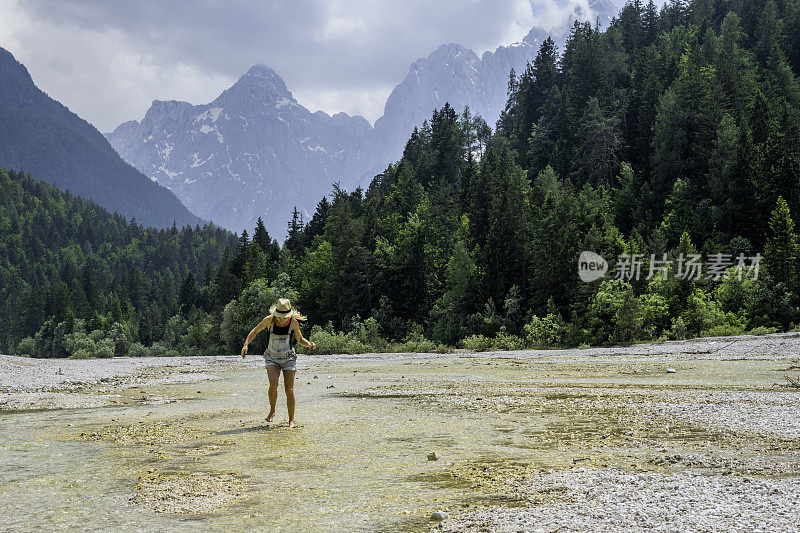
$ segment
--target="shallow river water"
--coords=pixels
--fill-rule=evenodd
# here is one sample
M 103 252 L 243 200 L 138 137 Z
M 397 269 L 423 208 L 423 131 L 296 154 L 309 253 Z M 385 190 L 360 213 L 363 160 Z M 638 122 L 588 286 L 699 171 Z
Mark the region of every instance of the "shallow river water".
M 670 471 L 688 467 L 779 477 L 796 475 L 800 451 L 796 418 L 798 394 L 774 388 L 788 361 L 748 360 L 549 359 L 472 355 L 431 355 L 387 359 L 307 360 L 299 365 L 295 387 L 299 428 L 288 429 L 284 391 L 280 386 L 276 421 L 268 424 L 265 369 L 213 370 L 218 380 L 190 384 L 119 387 L 118 405 L 95 408 L 0 412 L 0 508 L 4 529 L 136 530 L 421 531 L 431 528 L 430 513 L 442 509 L 452 514 L 495 505 L 528 505 L 551 497 L 517 491 L 527 473 L 587 466 L 624 468 L 633 471 Z

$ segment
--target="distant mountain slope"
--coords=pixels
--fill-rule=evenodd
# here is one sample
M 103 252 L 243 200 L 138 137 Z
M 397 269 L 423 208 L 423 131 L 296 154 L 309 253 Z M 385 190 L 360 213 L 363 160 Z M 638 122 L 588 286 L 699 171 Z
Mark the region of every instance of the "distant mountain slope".
M 174 220 L 179 226 L 202 224 L 203 220 L 189 212 L 173 193 L 155 183 L 120 158 L 101 133 L 88 123 L 37 88 L 26 68 L 4 49 L 0 48 L 0 166 L 24 170 L 62 189 L 95 201 L 106 210 L 118 213 L 143 225 L 158 227 L 170 227 Z
M 60 190 L 25 173 L 0 168 L 0 318 L 0 353 L 23 353 L 37 357 L 90 356 L 104 357 L 127 354 L 132 341 L 149 345 L 161 339 L 164 346 L 159 353 L 174 347 L 191 323 L 203 326 L 203 339 L 183 353 L 219 353 L 218 340 L 211 331 L 213 323 L 219 324 L 219 313 L 228 300 L 231 286 L 214 274 L 237 247 L 237 236 L 213 224 L 163 229 L 133 224 L 118 214 L 113 215 L 93 201 Z M 17 351 L 20 340 L 28 336 L 28 350 Z M 93 330 L 99 330 L 91 341 L 84 336 Z M 70 342 L 73 333 L 82 338 L 79 342 Z
M 372 129 L 365 119 L 340 113 L 332 117 L 320 111 L 312 113 L 297 103 L 279 75 L 265 65 L 256 65 L 211 103 L 197 106 L 177 101 L 154 101 L 141 123 L 134 121 L 124 123 L 107 136 L 112 145 L 126 160 L 177 194 L 188 207 L 198 214 L 236 231 L 251 230 L 258 217 L 262 217 L 270 233 L 283 236 L 294 205 L 313 210 L 308 201 L 330 194 L 331 183 L 349 175 L 361 173 L 372 164 L 363 157 Z

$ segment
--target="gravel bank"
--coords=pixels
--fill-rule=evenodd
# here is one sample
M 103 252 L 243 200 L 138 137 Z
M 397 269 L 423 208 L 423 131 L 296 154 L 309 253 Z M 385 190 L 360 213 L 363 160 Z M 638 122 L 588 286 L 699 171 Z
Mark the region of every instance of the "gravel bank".
M 711 476 L 689 470 L 672 475 L 652 473 L 626 473 L 615 469 L 599 470 L 577 470 L 539 474 L 531 477 L 523 491 L 539 500 L 541 504 L 515 508 L 499 507 L 463 514 L 433 529 L 449 532 L 463 531 L 508 533 L 512 532 L 595 531 L 796 531 L 800 520 L 800 479 L 761 479 L 749 477 Z
M 37 359 L 0 355 L 0 409 L 64 408 L 69 407 L 93 407 L 108 404 L 108 396 L 86 393 L 86 389 L 102 387 L 102 392 L 138 385 L 166 383 L 187 383 L 216 379 L 213 372 L 237 368 L 261 367 L 264 361 L 255 353 L 244 360 L 235 355 L 203 357 L 149 358 L 117 358 L 84 360 L 62 359 Z M 622 358 L 629 362 L 644 361 L 651 363 L 679 359 L 776 360 L 800 361 L 800 333 L 781 333 L 759 336 L 714 337 L 603 348 L 472 352 L 467 350 L 455 350 L 454 355 L 477 359 L 509 358 L 552 362 L 569 361 L 575 363 L 590 361 L 594 363 L 615 362 Z M 301 365 L 332 361 L 413 360 L 423 361 L 440 358 L 443 354 L 433 353 L 369 353 L 350 355 L 303 355 Z M 795 435 L 800 430 L 795 423 L 787 432 Z M 747 413 L 751 416 L 762 417 L 757 413 Z
M 114 393 L 123 389 L 147 385 L 189 383 L 217 379 L 213 372 L 230 368 L 252 365 L 259 362 L 252 358 L 246 362 L 235 356 L 203 357 L 150 358 L 70 359 L 39 359 L 0 355 L 0 409 L 49 409 L 87 407 L 96 407 L 108 404 L 120 395 Z
M 631 356 L 634 361 L 638 357 L 645 357 L 649 360 L 666 359 L 677 356 L 688 359 L 797 359 L 800 355 L 800 332 L 789 332 L 764 335 L 748 335 L 698 338 L 685 340 L 636 344 L 629 346 L 605 347 L 578 349 L 548 350 L 528 350 L 501 352 L 485 352 L 505 355 L 546 356 L 548 360 L 558 360 L 561 356 L 576 361 L 575 356 L 584 356 L 588 358 L 595 358 L 605 356 Z
M 250 500 L 249 486 L 273 486 L 275 461 L 279 458 L 299 499 L 306 498 L 305 524 L 319 525 L 329 509 L 337 510 L 328 524 L 340 524 L 370 509 L 403 531 L 438 527 L 427 519 L 438 509 L 450 514 L 440 527 L 446 531 L 722 531 L 795 530 L 800 522 L 795 501 L 800 501 L 800 390 L 778 387 L 776 382 L 800 372 L 800 334 L 728 337 L 606 348 L 437 354 L 302 355 L 299 362 L 302 407 L 309 423 L 302 431 L 281 433 L 264 424 L 264 363 L 260 355 L 236 356 L 85 360 L 39 359 L 0 356 L 0 415 L 18 441 L 4 448 L 5 474 L 37 480 L 35 484 L 16 483 L 20 494 L 37 486 L 42 494 L 58 498 L 73 524 L 82 524 L 87 503 L 74 501 L 75 495 L 91 494 L 90 499 L 133 502 L 130 524 L 166 524 L 176 516 L 201 512 L 204 526 L 236 517 L 243 530 L 264 529 L 268 504 Z M 122 454 L 125 459 L 108 470 L 105 454 L 94 465 L 102 484 L 86 478 L 79 487 L 50 479 L 73 480 L 73 463 L 57 457 L 91 450 Z M 7 410 L 106 406 L 121 408 L 55 413 L 11 413 Z M 346 469 L 378 458 L 391 478 Z M 38 517 L 14 501 L 4 503 L 6 516 L 25 516 L 20 525 Z M 264 453 L 292 442 L 302 453 L 264 460 Z M 379 503 L 352 504 L 361 494 L 384 494 Z M 425 459 L 433 450 L 441 453 L 439 462 Z M 341 445 L 357 427 L 360 437 Z M 205 497 L 216 490 L 223 505 Z M 414 502 L 400 509 L 397 498 Z M 270 524 L 287 513 L 268 515 Z M 250 514 L 231 511 L 240 504 Z

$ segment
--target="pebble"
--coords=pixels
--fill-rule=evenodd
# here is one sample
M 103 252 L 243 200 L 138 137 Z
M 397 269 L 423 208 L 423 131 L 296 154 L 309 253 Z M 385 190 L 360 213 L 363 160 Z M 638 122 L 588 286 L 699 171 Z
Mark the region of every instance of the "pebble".
M 431 515 L 431 519 L 434 520 L 438 521 L 442 521 L 446 520 L 449 516 L 447 512 L 441 511 L 436 511 Z
M 435 461 L 439 459 L 439 454 L 438 456 L 437 452 L 433 451 L 427 455 L 427 459 L 430 461 Z
M 668 373 L 677 373 L 677 370 L 672 368 L 667 368 L 666 371 Z

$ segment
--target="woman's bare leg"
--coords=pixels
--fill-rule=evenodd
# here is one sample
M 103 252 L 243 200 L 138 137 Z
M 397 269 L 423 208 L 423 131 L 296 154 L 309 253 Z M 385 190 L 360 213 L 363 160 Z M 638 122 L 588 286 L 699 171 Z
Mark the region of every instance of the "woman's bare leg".
M 289 427 L 295 427 L 294 417 L 295 409 L 294 383 L 296 371 L 290 370 L 283 370 L 284 378 L 284 385 L 287 399 L 287 403 L 289 420 Z
M 269 382 L 268 396 L 270 405 L 270 411 L 267 418 L 267 422 L 272 422 L 274 419 L 278 393 L 278 384 L 280 376 L 280 367 L 270 364 L 266 366 Z

